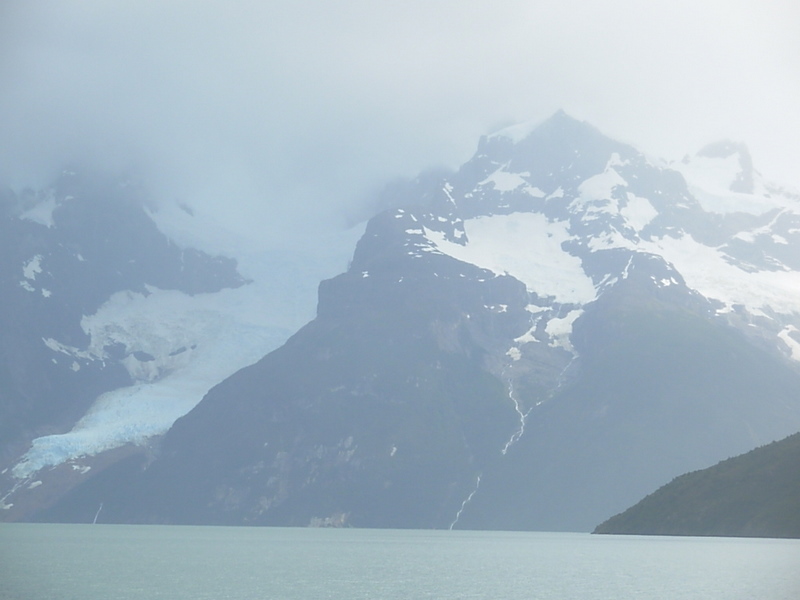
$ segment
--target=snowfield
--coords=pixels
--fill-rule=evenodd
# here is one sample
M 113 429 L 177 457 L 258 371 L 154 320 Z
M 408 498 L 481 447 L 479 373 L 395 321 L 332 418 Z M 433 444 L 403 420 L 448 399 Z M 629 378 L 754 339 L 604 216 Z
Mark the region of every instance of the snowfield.
M 442 233 L 426 230 L 426 235 L 439 251 L 461 261 L 471 263 L 500 275 L 508 274 L 525 283 L 528 288 L 541 296 L 550 296 L 557 302 L 567 304 L 584 304 L 595 299 L 596 291 L 591 278 L 585 274 L 580 259 L 562 249 L 562 243 L 571 239 L 566 221 L 549 222 L 544 215 L 537 213 L 516 213 L 508 215 L 497 215 L 480 217 L 463 222 L 468 241 L 464 246 L 446 240 Z

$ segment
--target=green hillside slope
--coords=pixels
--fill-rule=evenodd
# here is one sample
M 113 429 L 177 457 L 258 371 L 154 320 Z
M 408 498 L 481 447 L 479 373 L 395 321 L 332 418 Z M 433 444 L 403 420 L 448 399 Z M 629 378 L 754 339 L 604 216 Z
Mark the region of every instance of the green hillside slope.
M 682 475 L 645 498 L 636 505 L 604 522 L 595 529 L 595 533 L 759 537 L 800 538 L 800 433 L 721 462 L 710 468 Z

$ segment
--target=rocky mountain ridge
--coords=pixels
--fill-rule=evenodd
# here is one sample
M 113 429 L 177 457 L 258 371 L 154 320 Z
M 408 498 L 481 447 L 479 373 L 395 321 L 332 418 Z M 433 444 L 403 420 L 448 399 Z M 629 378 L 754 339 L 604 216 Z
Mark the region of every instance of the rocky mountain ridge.
M 93 478 L 35 518 L 86 521 L 102 505 L 108 522 L 144 522 L 587 530 L 679 473 L 702 467 L 800 429 L 800 268 L 800 199 L 763 182 L 741 147 L 723 143 L 677 165 L 662 164 L 560 112 L 537 126 L 517 126 L 483 138 L 474 157 L 454 173 L 428 175 L 387 196 L 406 200 L 370 220 L 347 272 L 320 284 L 317 317 L 277 350 L 213 388 L 198 406 L 176 422 L 150 458 L 131 458 Z

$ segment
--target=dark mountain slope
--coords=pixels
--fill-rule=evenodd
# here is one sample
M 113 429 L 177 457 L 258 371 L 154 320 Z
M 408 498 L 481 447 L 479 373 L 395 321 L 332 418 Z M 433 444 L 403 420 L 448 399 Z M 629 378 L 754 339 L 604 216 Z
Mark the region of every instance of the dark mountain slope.
M 487 473 L 459 524 L 469 528 L 587 531 L 631 497 L 640 497 L 689 464 L 699 468 L 714 462 L 721 453 L 734 454 L 751 448 L 758 439 L 771 439 L 784 430 L 780 422 L 797 422 L 800 377 L 763 351 L 753 347 L 740 333 L 695 313 L 651 297 L 648 302 L 632 291 L 628 299 L 620 288 L 614 298 L 601 298 L 575 326 L 574 341 L 580 356 L 576 379 L 529 417 L 525 434 L 495 471 Z

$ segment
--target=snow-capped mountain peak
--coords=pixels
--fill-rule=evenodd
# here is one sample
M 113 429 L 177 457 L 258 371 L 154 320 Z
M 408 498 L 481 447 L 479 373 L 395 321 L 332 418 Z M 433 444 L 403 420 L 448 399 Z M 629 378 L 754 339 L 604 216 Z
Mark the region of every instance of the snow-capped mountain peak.
M 508 274 L 522 280 L 530 291 L 576 310 L 595 300 L 611 281 L 622 282 L 623 255 L 647 254 L 659 258 L 677 277 L 654 278 L 654 285 L 672 285 L 680 279 L 689 291 L 705 298 L 718 314 L 737 324 L 761 320 L 773 339 L 773 346 L 792 359 L 798 357 L 794 332 L 800 325 L 800 205 L 797 198 L 763 182 L 744 144 L 721 142 L 707 146 L 693 158 L 671 165 L 649 159 L 635 148 L 611 140 L 591 126 L 560 111 L 543 123 L 514 126 L 482 139 L 474 157 L 438 186 L 449 202 L 445 215 L 434 206 L 424 211 L 407 210 L 403 216 L 426 225 L 403 230 L 428 251 L 434 250 L 498 274 Z M 447 231 L 458 223 L 458 238 Z

